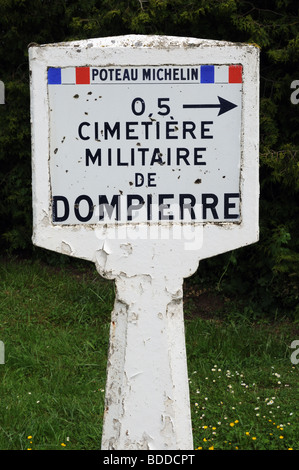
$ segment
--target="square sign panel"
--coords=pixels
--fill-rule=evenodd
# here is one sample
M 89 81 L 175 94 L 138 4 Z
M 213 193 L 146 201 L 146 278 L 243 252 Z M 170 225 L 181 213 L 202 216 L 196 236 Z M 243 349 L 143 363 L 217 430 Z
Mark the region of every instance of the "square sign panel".
M 112 221 L 123 222 L 154 222 L 165 221 L 188 222 L 239 223 L 241 219 L 240 202 L 242 103 L 242 65 L 211 65 L 171 66 L 165 65 L 136 67 L 129 66 L 48 68 L 48 87 L 50 126 L 50 180 L 52 195 L 52 220 L 54 224 L 105 224 Z
M 187 38 L 148 36 L 123 36 L 30 47 L 33 184 L 34 244 L 62 252 L 69 246 L 68 254 L 93 260 L 99 239 L 107 236 L 107 227 L 115 226 L 156 225 L 168 227 L 189 224 L 202 227 L 205 243 L 200 256 L 206 257 L 256 241 L 258 237 L 258 200 L 259 196 L 258 175 L 258 70 L 259 52 L 255 46 Z

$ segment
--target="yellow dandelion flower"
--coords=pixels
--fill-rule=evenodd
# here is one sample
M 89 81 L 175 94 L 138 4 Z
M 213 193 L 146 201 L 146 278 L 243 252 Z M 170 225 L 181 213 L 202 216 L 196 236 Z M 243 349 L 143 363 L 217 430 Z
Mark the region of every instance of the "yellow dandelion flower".
M 280 439 L 284 439 L 284 436 L 280 435 L 279 437 Z
M 249 432 L 245 432 L 245 433 L 248 437 L 250 434 Z
M 32 436 L 30 435 L 26 438 L 28 439 L 32 439 Z
M 235 423 L 239 423 L 239 420 L 235 420 Z
M 236 424 L 232 422 L 230 424 L 231 428 L 232 427 Z
M 209 450 L 214 450 L 214 446 L 210 446 L 212 447 L 209 447 Z
M 65 443 L 61 443 L 61 446 L 64 447 L 67 445 Z
M 252 440 L 256 440 L 257 438 L 256 437 L 252 437 Z

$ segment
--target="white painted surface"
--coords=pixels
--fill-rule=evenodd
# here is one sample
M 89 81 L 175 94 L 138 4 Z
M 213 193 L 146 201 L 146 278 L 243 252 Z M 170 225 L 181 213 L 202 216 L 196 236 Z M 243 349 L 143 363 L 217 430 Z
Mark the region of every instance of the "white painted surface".
M 51 250 L 94 261 L 100 274 L 116 281 L 116 298 L 112 318 L 106 394 L 107 410 L 105 414 L 102 448 L 135 449 L 191 449 L 193 445 L 191 428 L 182 303 L 182 280 L 196 271 L 199 260 L 258 241 L 258 50 L 252 46 L 188 38 L 137 36 L 124 36 L 34 47 L 30 48 L 31 89 L 34 244 Z M 101 179 L 95 168 L 78 162 L 86 150 L 86 141 L 78 136 L 78 125 L 88 118 L 92 123 L 115 120 L 126 122 L 130 100 L 137 96 L 135 87 L 126 87 L 121 109 L 114 111 L 106 106 L 115 99 L 110 87 L 114 87 L 116 98 L 124 84 L 96 85 L 88 91 L 87 85 L 80 84 L 79 98 L 74 98 L 74 67 L 116 68 L 120 69 L 177 66 L 183 70 L 203 64 L 217 66 L 217 84 L 207 84 L 205 99 L 201 93 L 199 104 L 215 104 L 215 95 L 225 90 L 225 98 L 238 105 L 223 115 L 215 116 L 215 108 L 205 109 L 204 121 L 213 121 L 213 139 L 207 139 L 207 173 L 199 173 L 195 165 L 185 165 L 182 179 L 177 177 L 180 168 L 163 165 L 157 171 L 157 187 L 151 188 L 158 194 L 177 194 L 199 192 L 219 195 L 240 193 L 238 205 L 235 198 L 227 201 L 229 214 L 241 214 L 238 218 L 224 218 L 223 202 L 217 207 L 220 216 L 217 220 L 210 209 L 208 218 L 180 219 L 175 211 L 173 220 L 158 220 L 157 215 L 149 221 L 143 212 L 138 219 L 123 223 L 112 220 L 108 223 L 98 220 L 97 185 L 103 185 L 110 198 L 118 189 L 127 195 L 131 175 L 128 168 L 104 168 Z M 160 104 L 171 104 L 172 117 L 183 126 L 182 113 L 186 111 L 186 120 L 196 122 L 196 129 L 200 129 L 199 109 L 181 108 L 186 102 L 185 90 L 190 86 L 190 102 L 196 103 L 196 84 L 164 84 L 169 94 L 160 96 L 160 84 L 138 84 L 146 103 L 156 103 L 158 98 L 170 98 Z M 74 216 L 74 201 L 70 203 L 70 220 L 53 222 L 52 197 L 56 191 L 74 200 L 77 195 L 90 194 L 94 205 L 92 219 L 78 222 Z M 242 85 L 223 85 L 227 72 L 223 65 L 242 65 Z M 47 67 L 61 69 L 64 85 L 47 84 Z M 198 138 L 194 138 L 176 139 L 175 146 L 193 148 L 202 146 Z M 98 88 L 106 104 L 102 111 L 88 100 Z M 133 147 L 121 136 L 121 149 Z M 144 129 L 138 139 L 143 146 L 147 140 Z M 149 188 L 132 186 L 146 196 Z M 80 214 L 87 217 L 88 209 L 82 205 Z M 65 96 L 58 87 L 70 87 Z M 84 137 L 91 126 L 81 127 Z M 134 122 L 140 123 L 141 116 L 133 115 Z M 159 115 L 164 124 L 166 116 Z M 81 109 L 78 116 L 77 104 Z
M 219 219 L 214 220 L 211 210 L 207 211 L 208 219 L 200 221 L 200 216 L 191 226 L 203 225 L 203 243 L 194 255 L 201 259 L 255 242 L 258 238 L 258 61 L 258 50 L 253 46 L 186 38 L 135 36 L 96 39 L 29 48 L 30 59 L 32 100 L 31 105 L 32 114 L 33 170 L 33 208 L 34 226 L 33 241 L 36 245 L 74 256 L 95 261 L 95 253 L 101 248 L 101 241 L 116 233 L 114 221 L 108 224 L 98 223 L 53 224 L 51 199 L 54 191 L 72 190 L 74 200 L 76 183 L 78 179 L 78 196 L 96 187 L 97 173 L 92 172 L 91 179 L 86 178 L 86 166 L 80 174 L 78 160 L 84 158 L 80 149 L 80 153 L 66 152 L 64 160 L 58 162 L 53 158 L 60 153 L 52 148 L 56 141 L 76 140 L 73 125 L 69 134 L 54 136 L 50 128 L 50 94 L 47 82 L 47 67 L 62 68 L 92 66 L 106 68 L 113 64 L 119 67 L 156 67 L 167 64 L 177 64 L 181 67 L 220 64 L 241 64 L 243 69 L 242 101 L 238 107 L 220 116 L 215 116 L 213 128 L 220 123 L 227 123 L 242 110 L 240 136 L 237 125 L 233 120 L 234 136 L 228 130 L 229 139 L 220 139 L 221 131 L 214 132 L 218 150 L 232 140 L 232 161 L 226 160 L 227 164 L 219 158 L 213 161 L 213 150 L 209 141 L 209 163 L 202 178 L 193 166 L 185 168 L 182 187 L 172 174 L 178 175 L 178 168 L 161 168 L 158 177 L 159 186 L 153 190 L 161 192 L 163 184 L 170 194 L 179 194 L 186 190 L 193 195 L 195 186 L 199 194 L 208 192 L 220 195 L 228 191 L 234 195 L 239 185 L 240 207 L 236 198 L 228 199 L 234 205 L 228 211 L 234 215 L 239 212 L 241 218 L 224 221 L 223 216 L 223 197 L 219 197 Z M 123 191 L 130 178 L 121 170 L 117 175 L 114 167 L 112 187 Z M 60 112 L 64 123 L 73 123 L 73 111 Z M 95 222 L 99 212 L 96 195 L 92 200 L 94 204 Z M 179 211 L 175 206 L 177 198 L 164 201 L 175 204 L 171 207 L 176 215 Z M 80 208 L 83 216 L 87 214 L 86 203 L 83 199 Z M 161 221 L 159 225 L 176 225 L 176 221 Z M 107 185 L 108 173 L 104 173 L 102 180 Z M 192 173 L 194 169 L 194 181 L 203 180 L 198 184 L 192 183 Z M 94 122 L 96 109 L 90 108 Z M 82 120 L 89 108 L 82 109 Z M 239 155 L 235 147 L 240 139 Z M 69 164 L 73 154 L 74 166 Z M 206 85 L 212 89 L 219 85 Z M 194 114 L 199 110 L 186 110 Z M 212 103 L 213 95 L 206 101 Z M 56 164 L 60 165 L 61 173 L 57 169 Z M 231 184 L 226 187 L 226 178 Z M 69 212 L 75 213 L 72 205 Z M 60 143 L 59 150 L 66 144 Z M 130 230 L 133 225 L 125 224 Z M 231 101 L 236 99 L 234 92 Z M 215 189 L 214 179 L 218 182 Z M 207 120 L 214 120 L 207 115 Z M 84 235 L 85 244 L 81 243 Z M 224 154 L 229 157 L 227 149 Z M 152 88 L 157 90 L 155 83 Z
M 120 275 L 117 279 L 117 298 L 112 316 L 108 362 L 108 373 L 106 391 L 106 407 L 102 440 L 102 449 L 193 449 L 189 401 L 188 378 L 186 360 L 184 327 L 182 301 L 182 286 L 179 282 L 175 287 L 173 281 L 168 284 L 167 276 L 157 277 L 147 274 L 140 274 L 130 277 Z
M 96 264 L 100 274 L 116 281 L 116 296 L 110 330 L 110 348 L 108 358 L 108 370 L 106 390 L 106 405 L 102 441 L 102 449 L 139 449 L 158 450 L 193 449 L 193 443 L 190 412 L 188 378 L 183 311 L 183 278 L 187 277 L 196 269 L 197 261 L 192 250 L 186 250 L 181 240 L 167 239 L 164 233 L 166 240 L 158 239 L 154 245 L 151 240 L 132 239 L 119 245 L 119 240 L 106 241 L 103 250 L 98 253 Z

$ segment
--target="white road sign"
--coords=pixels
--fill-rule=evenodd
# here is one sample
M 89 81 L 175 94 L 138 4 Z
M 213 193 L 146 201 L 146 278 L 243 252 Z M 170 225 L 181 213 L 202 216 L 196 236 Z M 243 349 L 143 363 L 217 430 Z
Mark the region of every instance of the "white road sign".
M 201 222 L 240 222 L 240 181 L 242 102 L 242 65 L 221 64 L 217 65 L 198 64 L 190 66 L 170 66 L 165 64 L 157 66 L 64 67 L 48 68 L 48 86 L 50 125 L 50 172 L 52 195 L 52 215 L 54 224 L 95 224 L 111 222 L 156 222 L 160 221 Z
M 198 232 L 198 241 L 193 247 L 201 259 L 255 242 L 258 238 L 258 50 L 254 46 L 187 38 L 144 36 L 122 36 L 30 47 L 33 192 L 33 241 L 38 246 L 94 261 L 100 240 L 133 238 L 127 232 L 137 227 L 145 238 L 153 238 L 144 233 L 144 228 L 173 229 L 187 225 Z M 81 236 L 87 241 L 82 245 Z

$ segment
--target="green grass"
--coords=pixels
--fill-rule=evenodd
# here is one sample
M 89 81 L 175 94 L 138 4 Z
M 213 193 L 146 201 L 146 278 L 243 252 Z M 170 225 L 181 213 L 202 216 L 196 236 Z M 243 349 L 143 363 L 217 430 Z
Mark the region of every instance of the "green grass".
M 0 449 L 58 449 L 63 442 L 69 449 L 98 449 L 100 445 L 103 413 L 105 380 L 109 329 L 109 319 L 114 297 L 113 284 L 101 279 L 94 270 L 88 269 L 84 272 L 70 270 L 49 268 L 37 262 L 21 261 L 1 262 L 0 269 L 1 276 L 0 301 L 0 339 L 5 343 L 5 364 L 0 366 Z
M 38 261 L 3 258 L 0 262 L 0 339 L 5 345 L 5 364 L 0 364 L 0 450 L 56 450 L 81 449 L 96 450 L 100 448 L 103 415 L 110 314 L 113 307 L 114 297 L 114 284 L 99 277 L 93 265 L 87 263 L 69 264 L 62 268 L 50 266 Z M 293 323 L 253 324 L 244 318 L 233 315 L 221 319 L 221 310 L 203 319 L 189 296 L 186 305 L 186 335 L 194 448 L 199 449 L 298 449 L 298 375 L 299 365 L 293 365 L 290 360 L 290 343 L 299 336 Z

